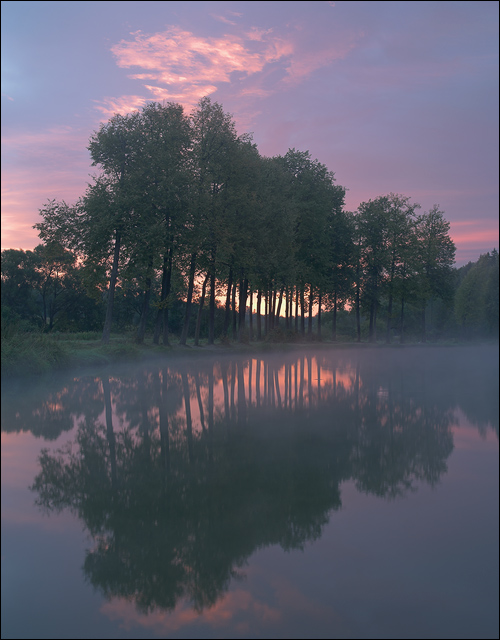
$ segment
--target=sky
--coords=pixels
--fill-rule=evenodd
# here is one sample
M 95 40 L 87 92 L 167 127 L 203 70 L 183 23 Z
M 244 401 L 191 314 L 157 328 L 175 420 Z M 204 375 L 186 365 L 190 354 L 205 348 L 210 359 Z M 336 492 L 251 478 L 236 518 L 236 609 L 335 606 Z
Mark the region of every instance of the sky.
M 2 248 L 32 249 L 40 242 L 32 225 L 40 220 L 39 211 L 50 199 L 76 203 L 95 173 L 87 147 L 90 136 L 115 113 L 126 114 L 152 101 L 181 103 L 189 113 L 201 97 L 208 95 L 234 117 L 238 133 L 251 132 L 262 156 L 284 155 L 290 147 L 306 151 L 334 172 L 337 183 L 346 188 L 346 210 L 355 211 L 360 203 L 391 193 L 402 194 L 421 206 L 421 214 L 437 203 L 451 225 L 450 234 L 457 247 L 456 266 L 460 266 L 499 246 L 498 150 L 498 58 L 499 4 L 495 2 L 326 2 L 322 1 L 292 2 L 155 2 L 117 1 L 1 2 L 2 95 Z

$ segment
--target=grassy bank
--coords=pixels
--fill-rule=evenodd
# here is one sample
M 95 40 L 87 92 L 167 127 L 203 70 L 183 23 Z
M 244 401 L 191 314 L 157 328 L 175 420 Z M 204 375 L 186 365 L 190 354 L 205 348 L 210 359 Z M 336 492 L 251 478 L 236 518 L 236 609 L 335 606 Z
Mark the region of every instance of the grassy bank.
M 2 338 L 1 353 L 1 376 L 37 375 L 72 368 L 110 364 L 116 362 L 127 362 L 142 361 L 170 355 L 187 355 L 234 352 L 253 352 L 303 348 L 338 348 L 355 347 L 360 348 L 373 347 L 373 344 L 344 342 L 333 343 L 329 341 L 297 341 L 297 337 L 290 341 L 261 341 L 242 343 L 225 340 L 212 345 L 205 344 L 195 348 L 192 342 L 186 347 L 180 346 L 176 337 L 172 337 L 171 346 L 153 345 L 151 338 L 141 345 L 135 344 L 133 334 L 113 334 L 108 345 L 102 345 L 100 333 L 56 334 L 18 333 L 12 336 Z M 440 346 L 456 344 L 456 342 L 440 342 Z M 397 349 L 400 345 L 394 344 Z
M 101 343 L 101 334 L 95 333 L 67 334 L 51 334 L 19 333 L 9 338 L 2 338 L 1 353 L 1 368 L 2 376 L 13 376 L 41 374 L 76 367 L 81 367 L 93 365 L 104 365 L 119 361 L 131 361 L 143 359 L 156 354 L 165 353 L 166 348 L 153 345 L 136 345 L 128 335 L 114 335 L 107 346 Z

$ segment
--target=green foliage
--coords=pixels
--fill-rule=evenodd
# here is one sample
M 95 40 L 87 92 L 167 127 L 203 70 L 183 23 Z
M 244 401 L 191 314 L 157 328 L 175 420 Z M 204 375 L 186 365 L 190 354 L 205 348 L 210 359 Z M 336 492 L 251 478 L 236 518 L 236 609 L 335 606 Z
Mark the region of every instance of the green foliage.
M 65 366 L 69 361 L 69 352 L 61 343 L 44 334 L 34 333 L 18 332 L 7 338 L 2 337 L 1 352 L 1 365 L 2 375 L 26 375 L 44 373 Z
M 455 297 L 455 313 L 457 321 L 464 337 L 477 337 L 482 336 L 489 337 L 498 336 L 499 324 L 499 259 L 497 251 L 493 249 L 492 253 L 483 254 L 476 263 L 472 264 L 458 287 Z
M 75 206 L 52 200 L 40 210 L 42 221 L 36 225 L 43 243 L 32 252 L 2 252 L 2 278 L 3 332 L 18 323 L 25 328 L 65 331 L 96 331 L 104 325 L 103 342 L 109 341 L 110 331 L 135 331 L 140 344 L 147 332 L 154 331 L 154 342 L 168 342 L 168 334 L 181 335 L 181 344 L 196 331 L 196 303 L 203 281 L 207 282 L 200 334 L 211 342 L 228 332 L 228 320 L 238 314 L 238 328 L 244 325 L 249 290 L 279 305 L 282 298 L 290 315 L 291 296 L 299 297 L 301 315 L 321 297 L 322 308 L 331 313 L 332 336 L 377 340 L 377 332 L 387 340 L 438 336 L 453 329 L 452 310 L 455 287 L 459 287 L 457 319 L 464 328 L 481 325 L 481 331 L 492 333 L 498 325 L 498 299 L 495 295 L 495 278 L 461 274 L 457 280 L 452 267 L 456 250 L 449 235 L 449 224 L 437 205 L 420 216 L 408 197 L 392 193 L 361 204 L 356 213 L 344 212 L 345 188 L 335 183 L 334 174 L 306 151 L 291 149 L 283 156 L 261 157 L 249 134 L 238 135 L 232 116 L 206 96 L 188 118 L 179 104 L 151 104 L 133 114 L 114 116 L 90 137 L 89 148 L 93 163 L 100 171 Z M 273 315 L 268 307 L 269 332 L 275 329 Z M 226 314 L 217 300 L 226 297 Z M 341 316 L 345 308 L 353 309 L 349 316 Z
M 45 330 L 74 331 L 97 330 L 102 324 L 102 303 L 95 295 L 90 298 L 84 286 L 83 268 L 75 263 L 75 255 L 56 243 L 38 245 L 34 251 L 6 250 L 2 252 L 2 332 L 9 331 L 9 326 L 14 326 L 16 331 Z

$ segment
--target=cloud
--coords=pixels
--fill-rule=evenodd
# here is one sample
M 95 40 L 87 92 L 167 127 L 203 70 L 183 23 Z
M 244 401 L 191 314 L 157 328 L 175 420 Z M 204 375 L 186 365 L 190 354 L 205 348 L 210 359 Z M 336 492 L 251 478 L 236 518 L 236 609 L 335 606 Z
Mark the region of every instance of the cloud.
M 143 86 L 147 93 L 143 96 L 126 96 L 114 99 L 108 98 L 101 111 L 107 115 L 112 110 L 137 108 L 149 100 L 172 100 L 191 108 L 204 96 L 212 94 L 219 90 L 224 90 L 225 98 L 236 99 L 240 97 L 261 99 L 279 91 L 284 91 L 303 82 L 315 71 L 346 57 L 355 46 L 362 34 L 350 32 L 334 37 L 329 34 L 325 43 L 325 34 L 314 34 L 299 25 L 288 27 L 285 33 L 279 34 L 272 28 L 247 27 L 221 37 L 208 37 L 200 36 L 171 24 L 164 31 L 149 34 L 138 31 L 130 33 L 132 39 L 124 39 L 110 48 L 118 66 L 132 71 L 128 78 L 145 82 Z M 235 27 L 231 20 L 217 16 L 213 16 Z M 230 87 L 229 96 L 223 87 Z
M 316 70 L 329 65 L 336 60 L 342 59 L 354 48 L 355 43 L 352 41 L 345 43 L 337 43 L 332 46 L 317 51 L 313 51 L 296 56 L 291 59 L 287 71 L 288 77 L 287 82 L 298 83 L 307 77 Z
M 265 37 L 272 33 L 273 29 L 260 29 L 256 27 L 252 27 L 245 35 L 248 40 L 255 41 L 264 41 Z
M 202 97 L 210 95 L 217 90 L 217 86 L 208 84 L 206 85 L 187 85 L 179 85 L 175 91 L 171 91 L 170 89 L 151 85 L 144 85 L 153 95 L 155 100 L 177 102 L 189 106 L 194 106 Z
M 262 70 L 266 64 L 292 53 L 290 44 L 276 38 L 267 43 L 263 51 L 252 50 L 246 46 L 242 37 L 229 35 L 222 38 L 202 38 L 172 25 L 166 31 L 150 35 L 135 31 L 133 41 L 122 41 L 111 49 L 117 60 L 117 65 L 123 68 L 138 67 L 152 71 L 147 75 L 164 84 L 215 82 L 230 82 L 232 72 L 239 71 L 248 76 Z
M 99 109 L 107 114 L 112 110 L 137 108 L 148 100 L 154 99 L 178 101 L 187 106 L 193 106 L 202 97 L 213 93 L 222 85 L 236 84 L 260 73 L 271 64 L 292 57 L 294 50 L 291 40 L 274 35 L 271 29 L 252 28 L 242 35 L 226 35 L 222 37 L 201 37 L 175 26 L 169 26 L 165 31 L 147 35 L 139 31 L 132 33 L 133 40 L 122 40 L 111 48 L 119 67 L 129 69 L 137 68 L 138 72 L 130 74 L 131 79 L 145 81 L 144 87 L 149 93 L 149 97 L 137 96 L 125 96 L 121 98 L 107 98 Z
M 234 26 L 236 25 L 236 23 L 223 16 L 219 16 L 212 14 L 210 14 L 212 18 L 221 22 Z
M 117 98 L 105 97 L 102 101 L 94 100 L 93 102 L 97 103 L 96 109 L 102 112 L 107 120 L 115 114 L 125 115 L 141 108 L 148 102 L 147 98 L 136 95 L 127 95 Z M 150 74 L 146 74 L 147 77 Z

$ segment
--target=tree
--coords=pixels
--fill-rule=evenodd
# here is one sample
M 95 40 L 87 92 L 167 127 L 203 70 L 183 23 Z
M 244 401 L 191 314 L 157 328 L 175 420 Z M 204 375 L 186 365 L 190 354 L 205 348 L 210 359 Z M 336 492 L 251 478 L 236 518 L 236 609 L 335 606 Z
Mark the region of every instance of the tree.
M 134 189 L 138 175 L 138 168 L 136 160 L 141 148 L 140 139 L 140 115 L 138 111 L 124 116 L 116 115 L 92 135 L 88 148 L 92 159 L 92 166 L 100 166 L 101 174 L 88 189 L 83 201 L 83 218 L 87 224 L 84 240 L 86 254 L 90 260 L 107 261 L 112 253 L 112 262 L 109 278 L 106 312 L 102 340 L 103 344 L 109 342 L 113 313 L 114 294 L 118 276 L 121 249 L 124 242 L 127 242 L 133 223 L 131 219 L 137 200 L 137 193 Z
M 362 303 L 369 313 L 369 342 L 376 342 L 376 331 L 377 315 L 381 300 L 382 288 L 390 256 L 387 239 L 388 233 L 388 219 L 385 197 L 380 197 L 375 200 L 361 203 L 358 209 L 357 224 L 359 236 L 360 264 L 363 274 Z
M 35 269 L 39 276 L 38 289 L 40 293 L 42 305 L 42 319 L 44 328 L 52 330 L 56 316 L 61 310 L 64 304 L 64 298 L 67 298 L 69 277 L 75 266 L 75 256 L 70 252 L 66 250 L 57 241 L 47 245 L 38 245 L 33 252 L 38 257 Z
M 211 102 L 210 98 L 206 97 L 201 99 L 191 118 L 193 134 L 192 161 L 193 165 L 193 205 L 198 226 L 197 243 L 197 253 L 201 253 L 201 259 L 205 270 L 209 275 L 210 292 L 209 305 L 209 343 L 213 345 L 215 333 L 216 281 L 221 255 L 227 254 L 228 229 L 229 189 L 234 173 L 234 159 L 238 144 L 238 140 L 234 122 L 230 114 L 224 112 L 220 104 Z
M 434 205 L 430 210 L 417 218 L 418 261 L 416 261 L 418 294 L 421 306 L 421 329 L 422 341 L 426 342 L 426 308 L 429 301 L 433 296 L 446 300 L 451 304 L 453 297 L 453 279 L 452 268 L 454 261 L 456 248 L 449 235 L 450 223 L 444 219 L 444 212 L 439 210 L 439 205 Z
M 1 285 L 2 329 L 2 335 L 9 333 L 19 327 L 19 322 L 22 321 L 25 327 L 41 327 L 41 318 L 39 298 L 36 292 L 40 281 L 40 276 L 36 269 L 40 257 L 35 252 L 12 249 L 2 250 L 1 259 Z
M 354 244 L 355 230 L 354 217 L 352 213 L 341 211 L 332 211 L 332 215 L 329 230 L 329 245 L 330 249 L 329 268 L 327 275 L 326 294 L 326 301 L 332 312 L 332 340 L 335 341 L 337 337 L 337 312 L 339 307 L 343 308 L 352 296 L 352 287 L 355 276 L 356 253 Z
M 141 241 L 132 245 L 133 252 L 131 262 L 133 271 L 142 265 L 143 303 L 137 338 L 139 342 L 143 341 L 154 275 L 157 270 L 162 272 L 161 294 L 155 325 L 154 342 L 158 344 L 160 334 L 163 329 L 163 343 L 168 344 L 168 313 L 171 302 L 170 295 L 173 279 L 173 269 L 180 269 L 180 265 L 175 264 L 177 256 L 189 241 L 188 236 L 192 223 L 189 219 L 189 187 L 191 179 L 188 154 L 191 143 L 191 132 L 189 119 L 185 116 L 182 105 L 171 103 L 164 105 L 153 103 L 144 108 L 141 113 L 142 136 L 144 141 L 139 163 L 140 167 L 140 195 L 142 204 L 138 210 L 136 232 Z
M 345 193 L 345 188 L 334 184 L 335 180 L 333 172 L 328 171 L 327 167 L 317 160 L 312 160 L 309 151 L 302 152 L 291 148 L 281 160 L 291 183 L 291 195 L 296 211 L 294 234 L 295 256 L 295 277 L 301 293 L 302 318 L 304 318 L 305 305 L 304 296 L 306 284 L 309 290 L 309 334 L 312 329 L 312 312 L 314 293 L 320 294 L 327 287 L 327 277 L 330 260 L 331 243 L 333 228 L 332 220 L 335 215 L 341 212 Z
M 410 198 L 392 193 L 385 197 L 387 221 L 387 238 L 388 254 L 387 277 L 387 296 L 388 300 L 387 319 L 386 342 L 390 344 L 392 324 L 396 314 L 393 313 L 393 302 L 398 289 L 402 299 L 401 312 L 401 333 L 404 314 L 405 281 L 407 271 L 411 260 L 412 250 L 415 246 L 415 235 L 413 231 L 415 223 L 415 212 L 421 205 L 410 203 Z M 397 286 L 401 280 L 401 287 Z
M 471 266 L 458 288 L 455 297 L 455 315 L 464 336 L 468 337 L 481 336 L 497 336 L 499 324 L 499 260 L 497 251 L 493 250 L 491 254 L 489 252 L 480 256 L 479 260 Z

